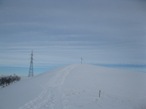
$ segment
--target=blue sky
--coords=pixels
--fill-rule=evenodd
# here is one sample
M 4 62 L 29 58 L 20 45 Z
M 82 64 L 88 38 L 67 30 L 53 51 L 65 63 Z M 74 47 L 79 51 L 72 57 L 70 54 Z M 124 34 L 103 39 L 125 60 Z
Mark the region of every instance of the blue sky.
M 30 55 L 32 49 L 34 52 L 34 64 L 37 73 L 45 71 L 55 67 L 70 64 L 80 63 L 80 57 L 82 56 L 84 59 L 84 63 L 97 64 L 123 64 L 146 65 L 146 0 L 60 0 L 0 0 L 0 73 L 12 72 L 12 69 L 6 69 L 12 67 L 15 69 L 14 72 L 18 72 L 19 69 L 23 68 L 26 69 L 20 72 L 28 73 L 27 67 L 29 67 Z

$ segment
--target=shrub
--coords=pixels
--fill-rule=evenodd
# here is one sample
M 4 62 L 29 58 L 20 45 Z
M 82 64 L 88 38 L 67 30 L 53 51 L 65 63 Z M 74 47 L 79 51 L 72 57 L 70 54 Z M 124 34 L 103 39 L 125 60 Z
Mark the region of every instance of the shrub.
M 12 75 L 14 76 L 11 75 L 9 76 L 1 76 L 0 79 L 0 86 L 4 87 L 5 86 L 9 85 L 14 82 L 18 81 L 22 78 L 16 75 Z

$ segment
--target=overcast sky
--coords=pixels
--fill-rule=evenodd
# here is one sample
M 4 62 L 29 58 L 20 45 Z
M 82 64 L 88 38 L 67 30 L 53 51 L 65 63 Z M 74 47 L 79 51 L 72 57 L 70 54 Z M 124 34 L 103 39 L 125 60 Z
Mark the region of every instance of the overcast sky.
M 34 62 L 36 67 L 49 66 L 54 66 L 67 64 L 80 63 L 80 57 L 82 56 L 84 59 L 84 63 L 101 64 L 99 63 L 108 64 L 146 64 L 146 0 L 0 0 L 0 66 L 10 66 L 25 67 L 29 66 L 30 52 L 34 49 Z

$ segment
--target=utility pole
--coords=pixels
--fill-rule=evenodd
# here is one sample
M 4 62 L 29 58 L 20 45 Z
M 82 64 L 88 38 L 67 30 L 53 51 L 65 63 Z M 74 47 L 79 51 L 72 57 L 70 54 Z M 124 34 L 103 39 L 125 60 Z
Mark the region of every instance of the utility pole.
M 99 90 L 99 99 L 101 96 L 101 90 Z
M 33 51 L 32 49 L 31 55 L 30 64 L 28 77 L 33 77 Z
M 81 56 L 81 65 L 83 62 L 83 58 Z

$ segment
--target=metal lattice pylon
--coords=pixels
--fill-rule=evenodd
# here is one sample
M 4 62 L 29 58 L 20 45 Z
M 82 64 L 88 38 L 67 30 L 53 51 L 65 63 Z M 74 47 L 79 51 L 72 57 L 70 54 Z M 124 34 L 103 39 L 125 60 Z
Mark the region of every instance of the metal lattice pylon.
M 81 64 L 83 64 L 83 58 L 81 56 Z
M 31 53 L 31 57 L 30 64 L 28 77 L 33 77 L 33 50 Z

